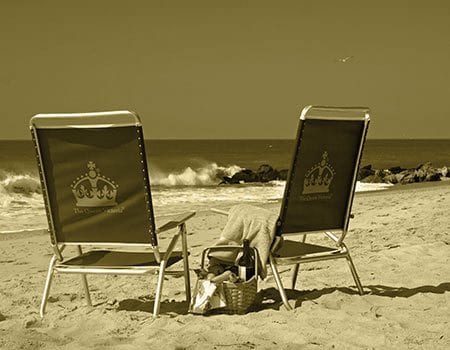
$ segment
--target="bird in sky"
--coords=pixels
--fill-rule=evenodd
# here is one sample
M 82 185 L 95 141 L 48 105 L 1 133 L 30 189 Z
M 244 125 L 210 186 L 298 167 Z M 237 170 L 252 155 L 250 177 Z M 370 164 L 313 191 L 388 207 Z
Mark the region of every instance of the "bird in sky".
M 338 60 L 339 62 L 344 63 L 348 62 L 348 61 L 354 57 L 355 56 L 346 56 L 348 57 L 340 58 Z

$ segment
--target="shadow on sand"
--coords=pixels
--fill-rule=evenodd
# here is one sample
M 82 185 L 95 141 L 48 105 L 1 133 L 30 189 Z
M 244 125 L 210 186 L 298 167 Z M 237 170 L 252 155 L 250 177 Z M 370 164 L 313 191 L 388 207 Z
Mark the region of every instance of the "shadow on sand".
M 125 299 L 120 301 L 116 310 L 119 311 L 123 310 L 130 311 L 141 311 L 149 313 L 153 313 L 154 299 L 149 297 L 142 297 L 135 299 Z M 180 315 L 187 314 L 188 307 L 188 303 L 185 301 L 175 301 L 165 300 L 161 301 L 160 308 L 160 314 L 166 314 L 170 316 Z
M 374 295 L 384 297 L 397 298 L 407 298 L 420 293 L 424 294 L 428 293 L 437 294 L 442 294 L 446 292 L 450 292 L 450 283 L 446 282 L 436 286 L 428 285 L 412 288 L 387 286 L 383 285 L 364 285 L 365 295 Z M 288 299 L 295 300 L 295 308 L 300 307 L 303 302 L 317 299 L 323 296 L 337 291 L 343 293 L 351 295 L 359 295 L 356 289 L 345 287 L 331 287 L 318 290 L 306 290 L 300 291 L 287 289 L 286 292 Z M 277 289 L 273 287 L 258 292 L 255 302 L 250 311 L 258 311 L 266 309 L 280 309 L 282 302 Z
M 383 285 L 364 285 L 365 295 L 374 295 L 383 297 L 398 298 L 408 298 L 417 294 L 425 294 L 429 293 L 436 294 L 442 294 L 446 292 L 450 292 L 450 282 L 442 283 L 436 286 L 428 285 L 412 288 L 387 286 Z M 350 295 L 358 295 L 356 288 L 342 287 L 335 287 L 331 288 L 325 288 L 317 290 L 305 290 L 301 291 L 295 290 L 286 290 L 288 299 L 295 300 L 295 308 L 300 307 L 304 301 L 309 301 L 314 300 L 337 291 L 343 293 Z M 269 288 L 261 290 L 257 293 L 255 302 L 248 312 L 257 312 L 262 310 L 271 309 L 278 310 L 283 305 L 279 294 L 277 288 Z M 128 311 L 141 311 L 152 314 L 154 302 L 153 298 L 147 297 L 141 297 L 136 299 L 124 299 L 118 303 L 117 311 L 125 310 Z M 174 317 L 177 315 L 184 315 L 188 313 L 188 303 L 185 301 L 172 301 L 166 300 L 161 302 L 161 314 L 165 314 Z

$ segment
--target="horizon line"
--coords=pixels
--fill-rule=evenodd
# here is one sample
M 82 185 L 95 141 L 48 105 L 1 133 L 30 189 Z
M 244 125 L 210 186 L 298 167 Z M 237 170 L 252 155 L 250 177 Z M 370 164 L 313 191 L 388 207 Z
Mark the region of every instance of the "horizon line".
M 144 138 L 145 141 L 264 141 L 268 140 L 279 141 L 292 141 L 296 138 L 235 138 Z M 450 140 L 450 137 L 446 138 L 436 137 L 437 138 L 429 137 L 420 137 L 416 138 L 412 137 L 404 138 L 382 137 L 374 138 L 376 137 L 371 137 L 366 140 Z M 3 141 L 32 141 L 30 136 L 30 138 L 26 138 L 4 139 L 0 138 L 0 142 Z

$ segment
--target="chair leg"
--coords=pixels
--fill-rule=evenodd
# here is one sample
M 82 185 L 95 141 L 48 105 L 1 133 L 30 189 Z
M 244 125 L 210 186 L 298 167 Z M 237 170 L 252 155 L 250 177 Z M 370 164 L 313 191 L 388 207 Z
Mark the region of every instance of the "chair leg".
M 350 268 L 353 278 L 358 289 L 360 295 L 363 295 L 364 293 L 363 287 L 362 286 L 358 275 L 355 267 L 352 260 L 350 255 L 349 252 L 348 252 L 346 256 L 346 259 Z
M 187 241 L 187 238 L 186 225 L 183 223 L 180 228 L 182 231 L 181 237 L 182 239 L 182 246 L 183 258 L 184 272 L 185 286 L 186 300 L 189 305 L 191 298 L 190 275 L 189 272 L 189 260 L 188 262 L 189 257 Z
M 279 292 L 284 305 L 288 311 L 293 309 L 289 303 L 284 287 L 283 287 L 281 279 L 277 269 L 276 264 L 272 255 L 270 253 L 269 257 L 269 261 L 272 272 L 275 279 L 276 285 Z
M 88 283 L 86 274 L 82 274 L 81 277 L 83 286 L 85 293 L 86 301 L 88 306 L 91 307 L 92 307 L 92 303 L 90 295 Z M 77 248 L 80 256 L 81 254 L 82 256 L 82 250 L 81 246 L 78 245 Z
M 291 284 L 291 289 L 295 290 L 295 288 L 297 280 L 299 269 L 299 264 L 295 264 L 297 265 L 294 265 L 291 271 L 292 271 Z M 307 236 L 305 233 L 302 238 L 302 243 L 305 243 L 306 241 Z
M 292 269 L 291 271 L 292 271 L 291 288 L 291 289 L 295 289 L 295 287 L 298 275 L 299 269 L 300 264 L 295 264 Z
M 55 255 L 51 258 L 49 265 L 43 294 L 40 309 L 40 317 L 43 318 L 45 313 L 46 306 L 48 298 L 52 280 L 53 276 L 53 268 L 57 259 Z
M 87 278 L 86 274 L 82 274 L 84 275 L 81 275 L 83 286 L 84 288 L 87 305 L 90 307 L 92 307 L 92 303 L 90 295 L 89 287 L 88 285 Z
M 162 290 L 164 279 L 166 264 L 165 260 L 161 260 L 159 273 L 158 275 L 158 279 L 155 298 L 154 304 L 153 317 L 157 318 L 159 314 Z

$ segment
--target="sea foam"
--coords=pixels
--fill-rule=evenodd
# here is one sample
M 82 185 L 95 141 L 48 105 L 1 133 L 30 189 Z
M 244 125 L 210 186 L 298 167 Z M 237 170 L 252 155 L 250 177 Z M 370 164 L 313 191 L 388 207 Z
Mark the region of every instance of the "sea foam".
M 210 163 L 195 169 L 188 167 L 182 171 L 167 174 L 160 171 L 154 171 L 150 170 L 151 179 L 151 183 L 155 185 L 168 186 L 213 186 L 218 184 L 225 175 L 230 177 L 241 170 L 243 169 L 235 164 L 227 167 L 219 166 L 215 163 Z
M 40 182 L 38 178 L 28 174 L 19 174 L 3 173 L 3 178 L 0 182 L 0 192 L 7 193 L 20 193 L 25 195 L 29 195 L 33 193 L 41 193 L 41 187 Z
M 40 183 L 38 178 L 28 174 L 16 174 L 1 172 L 0 189 L 0 232 L 10 232 L 43 228 L 47 225 Z
M 234 165 L 226 167 L 219 166 L 215 163 L 210 163 L 198 168 L 186 168 L 182 171 L 169 173 L 151 171 L 152 191 L 153 203 L 156 217 L 188 210 L 206 210 L 215 206 L 229 206 L 239 203 L 261 204 L 276 202 L 282 199 L 286 181 L 274 181 L 267 183 L 246 183 L 235 185 L 218 185 L 223 176 L 230 176 L 242 169 L 238 166 Z M 47 224 L 39 177 L 27 174 L 15 174 L 2 172 L 0 179 L 0 232 L 8 232 L 44 228 Z M 393 185 L 377 183 L 363 183 L 357 182 L 356 192 L 383 190 Z

